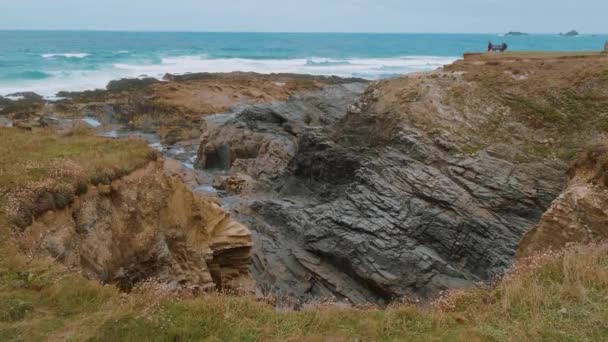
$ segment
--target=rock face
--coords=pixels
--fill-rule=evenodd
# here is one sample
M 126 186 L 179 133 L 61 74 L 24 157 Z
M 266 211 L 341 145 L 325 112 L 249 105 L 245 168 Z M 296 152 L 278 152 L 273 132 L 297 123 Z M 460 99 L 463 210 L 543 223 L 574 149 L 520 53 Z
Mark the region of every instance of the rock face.
M 173 144 L 181 140 L 198 139 L 200 135 L 199 126 L 201 117 L 206 115 L 225 112 L 236 106 L 247 104 L 269 103 L 276 101 L 284 101 L 290 96 L 298 92 L 319 90 L 326 85 L 339 84 L 356 81 L 340 78 L 303 75 L 281 74 L 264 75 L 260 74 L 235 72 L 236 73 L 217 74 L 205 73 L 181 75 L 165 75 L 165 83 L 151 78 L 118 80 L 108 83 L 107 90 L 89 91 L 77 93 L 61 93 L 57 95 L 68 98 L 52 105 L 51 110 L 60 115 L 71 117 L 76 114 L 95 117 L 104 124 L 127 124 L 129 128 L 146 131 L 156 131 L 165 143 Z
M 262 200 L 255 196 L 242 219 L 250 224 L 254 233 L 252 274 L 264 291 L 295 296 L 304 300 L 319 297 L 337 297 L 355 303 L 385 303 L 402 296 L 428 297 L 440 290 L 470 286 L 473 282 L 498 276 L 511 262 L 521 236 L 541 218 L 542 214 L 561 189 L 564 170 L 559 163 L 532 163 L 517 165 L 501 157 L 500 148 L 488 149 L 473 157 L 452 154 L 449 140 L 431 136 L 427 131 L 396 121 L 394 116 L 378 114 L 374 99 L 384 92 L 385 88 L 372 86 L 344 118 L 352 96 L 337 96 L 337 89 L 290 99 L 287 103 L 247 108 L 214 125 L 204 126 L 199 161 L 202 167 L 227 169 L 248 175 L 275 189 Z M 534 174 L 545 174 L 547 181 L 535 178 Z M 311 117 L 301 113 L 315 113 Z
M 518 257 L 526 257 L 544 250 L 558 250 L 565 247 L 571 243 L 588 243 L 608 239 L 608 170 L 608 145 L 602 144 L 591 149 L 572 169 L 570 173 L 571 178 L 567 188 L 553 203 L 551 207 L 545 214 L 540 224 L 526 234 L 521 243 L 518 253 Z
M 336 296 L 357 303 L 385 303 L 400 297 L 429 297 L 441 290 L 466 287 L 477 281 L 486 280 L 498 275 L 511 264 L 521 236 L 537 222 L 554 197 L 558 195 L 562 185 L 559 165 L 517 165 L 496 156 L 490 151 L 484 151 L 475 157 L 459 158 L 449 155 L 424 132 L 403 125 L 388 143 L 375 147 L 373 140 L 334 139 L 318 130 L 312 130 L 303 135 L 298 152 L 291 165 L 293 173 L 281 187 L 279 198 L 256 202 L 252 208 L 257 217 L 252 226 L 254 233 L 253 273 L 259 283 L 273 284 L 270 290 L 300 296 Z M 337 136 L 371 136 L 382 124 L 373 113 L 363 109 L 364 114 L 349 114 Z M 537 180 L 533 175 L 543 173 L 549 181 Z
M 296 152 L 299 137 L 307 127 L 320 127 L 335 124 L 345 113 L 347 108 L 366 87 L 366 83 L 352 83 L 348 84 L 328 86 L 319 91 L 301 93 L 290 97 L 288 101 L 247 107 L 232 114 L 217 115 L 205 118 L 203 122 L 201 140 L 197 161 L 197 166 L 204 169 L 221 169 L 244 174 L 261 181 L 270 181 L 282 175 Z
M 597 57 L 574 59 L 541 57 L 527 60 L 508 56 L 477 56 L 437 71 L 375 82 L 354 102 L 336 100 L 354 97 L 325 97 L 320 92 L 307 97 L 293 97 L 284 104 L 247 107 L 232 115 L 211 118 L 204 126 L 198 166 L 246 175 L 258 182 L 258 190 L 240 197 L 239 219 L 251 227 L 254 241 L 251 272 L 262 292 L 294 296 L 303 301 L 320 297 L 332 297 L 354 303 L 386 303 L 401 297 L 428 299 L 442 290 L 463 287 L 499 276 L 514 261 L 521 237 L 538 223 L 567 183 L 567 164 L 562 157 L 608 127 L 598 114 L 608 99 L 602 72 L 605 59 Z M 585 70 L 589 70 L 584 82 L 572 83 Z M 240 176 L 232 183 L 246 182 Z M 307 113 L 318 113 L 305 120 Z
M 80 270 L 89 278 L 116 285 L 126 290 L 141 281 L 150 279 L 179 288 L 203 290 L 215 288 L 237 288 L 250 286 L 248 261 L 251 245 L 251 235 L 248 229 L 233 219 L 215 203 L 194 195 L 173 172 L 176 168 L 159 162 L 154 162 L 145 167 L 108 185 L 90 186 L 87 193 L 78 197 L 74 203 L 64 210 L 46 213 L 23 232 L 20 239 L 21 247 L 32 253 L 41 250 L 67 265 Z

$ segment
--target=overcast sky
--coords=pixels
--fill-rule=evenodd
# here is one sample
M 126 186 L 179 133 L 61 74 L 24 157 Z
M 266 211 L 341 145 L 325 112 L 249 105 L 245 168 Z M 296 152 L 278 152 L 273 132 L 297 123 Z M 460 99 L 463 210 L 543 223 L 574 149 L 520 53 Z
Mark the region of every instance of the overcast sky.
M 0 29 L 75 29 L 108 30 L 205 31 L 319 32 L 481 32 L 486 33 L 505 32 L 510 30 L 551 33 L 576 29 L 585 33 L 608 33 L 608 0 L 424 0 L 418 1 L 398 0 L 158 0 L 0 0 Z

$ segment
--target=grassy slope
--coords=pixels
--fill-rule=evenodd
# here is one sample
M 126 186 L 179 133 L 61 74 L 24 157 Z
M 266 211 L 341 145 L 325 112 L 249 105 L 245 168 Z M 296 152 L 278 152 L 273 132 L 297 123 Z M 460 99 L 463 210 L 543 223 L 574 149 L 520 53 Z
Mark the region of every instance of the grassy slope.
M 526 160 L 537 157 L 546 158 L 554 158 L 570 161 L 595 138 L 608 133 L 608 56 L 597 53 L 582 54 L 552 53 L 509 53 L 502 55 L 482 55 L 475 59 L 461 61 L 446 68 L 449 70 L 464 71 L 467 83 L 453 88 L 451 95 L 460 94 L 466 111 L 484 113 L 479 125 L 466 134 L 476 137 L 477 149 L 499 142 L 517 145 L 520 151 L 515 158 Z M 447 101 L 453 104 L 459 99 L 448 96 Z M 526 129 L 517 128 L 517 124 L 523 125 Z M 486 64 L 478 64 L 481 60 Z
M 195 298 L 175 298 L 154 287 L 143 287 L 128 295 L 120 294 L 115 288 L 96 284 L 50 260 L 28 258 L 19 252 L 10 236 L 6 211 L 0 214 L 0 341 L 34 340 L 62 340 L 136 341 L 217 340 L 283 341 L 320 340 L 448 340 L 601 340 L 608 332 L 608 245 L 589 246 L 572 249 L 561 254 L 541 256 L 518 267 L 494 288 L 455 293 L 438 300 L 433 309 L 409 305 L 396 305 L 386 310 L 366 309 L 342 309 L 326 306 L 300 312 L 280 312 L 249 297 L 235 297 L 213 294 Z M 82 135 L 61 138 L 50 134 L 31 135 L 13 130 L 0 130 L 1 141 L 0 184 L 2 204 L 17 188 L 54 189 L 59 184 L 76 192 L 83 180 L 104 182 L 104 178 L 121 175 L 146 162 L 150 157 L 147 147 L 139 141 L 113 141 Z M 30 203 L 36 191 L 25 191 L 16 199 Z

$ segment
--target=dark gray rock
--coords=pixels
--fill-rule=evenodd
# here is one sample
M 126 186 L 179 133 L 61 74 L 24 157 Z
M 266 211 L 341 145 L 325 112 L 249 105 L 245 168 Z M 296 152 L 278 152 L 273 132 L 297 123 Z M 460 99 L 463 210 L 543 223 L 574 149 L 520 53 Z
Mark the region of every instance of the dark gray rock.
M 199 156 L 223 146 L 230 150 L 232 171 L 246 159 L 258 167 L 237 169 L 266 185 L 268 190 L 242 198 L 243 211 L 237 212 L 238 218 L 252 228 L 254 243 L 251 272 L 263 292 L 296 297 L 303 301 L 324 297 L 334 297 L 357 304 L 368 303 L 386 304 L 402 297 L 429 298 L 442 290 L 469 287 L 475 282 L 494 279 L 510 266 L 522 235 L 537 223 L 554 198 L 558 196 L 565 181 L 565 166 L 553 161 L 512 163 L 502 155 L 502 146 L 491 146 L 473 156 L 461 156 L 451 142 L 455 137 L 438 136 L 396 120 L 390 132 L 383 132 L 390 118 L 372 112 L 362 103 L 352 105 L 354 94 L 339 86 L 292 99 L 286 103 L 248 108 L 206 128 Z M 255 145 L 254 152 L 243 153 L 253 140 L 281 146 L 275 150 L 261 148 L 264 144 Z M 268 164 L 273 166 L 273 173 L 260 173 Z M 281 155 L 281 163 L 275 162 L 269 156 Z
M 579 36 L 579 34 L 576 30 L 573 30 L 569 31 L 565 33 L 560 33 L 560 36 L 565 36 L 570 37 Z
M 516 165 L 483 152 L 475 157 L 458 159 L 445 154 L 425 138 L 421 131 L 418 136 L 407 133 L 409 146 L 398 139 L 380 148 L 334 141 L 317 130 L 311 130 L 302 136 L 298 152 L 292 161 L 290 177 L 284 181 L 277 198 L 253 204 L 254 216 L 252 227 L 257 234 L 252 271 L 261 284 L 273 284 L 273 290 L 302 298 L 332 295 L 358 303 L 370 302 L 383 304 L 403 296 L 428 298 L 442 290 L 467 287 L 478 281 L 487 280 L 500 275 L 511 263 L 522 235 L 540 219 L 544 211 L 561 190 L 564 172 L 563 165 L 540 164 Z M 307 279 L 296 288 L 291 284 Z

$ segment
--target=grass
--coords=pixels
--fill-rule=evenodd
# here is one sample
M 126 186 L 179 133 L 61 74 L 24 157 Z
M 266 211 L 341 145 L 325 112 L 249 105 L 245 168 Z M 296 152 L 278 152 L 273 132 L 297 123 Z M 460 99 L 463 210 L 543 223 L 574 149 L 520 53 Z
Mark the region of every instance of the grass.
M 496 284 L 445 294 L 429 306 L 394 304 L 387 308 L 344 308 L 320 304 L 302 311 L 281 311 L 253 297 L 212 294 L 196 297 L 177 297 L 153 286 L 139 286 L 127 295 L 114 288 L 90 281 L 50 259 L 42 257 L 31 258 L 21 253 L 13 239 L 13 227 L 24 228 L 32 217 L 43 211 L 68 205 L 75 195 L 85 192 L 89 183 L 106 183 L 139 167 L 154 158 L 145 143 L 137 140 L 112 140 L 94 137 L 78 130 L 64 137 L 47 132 L 29 133 L 0 127 L 0 275 L 0 341 L 356 341 L 603 341 L 608 333 L 608 243 L 574 247 L 558 253 L 548 253 L 521 261 Z M 607 80 L 604 73 L 592 86 L 579 84 L 576 91 L 562 87 L 557 93 L 536 93 L 536 78 L 523 85 L 505 78 L 502 70 L 486 70 L 483 76 L 495 82 L 483 85 L 491 98 L 508 107 L 515 118 L 533 126 L 555 128 L 556 135 L 547 135 L 561 142 L 573 139 L 572 150 L 580 146 L 572 136 L 588 137 L 590 132 L 604 132 L 606 98 L 596 90 Z M 478 127 L 489 136 L 470 145 L 470 153 L 476 153 L 487 140 L 507 141 L 511 134 L 504 116 L 496 116 L 480 122 Z M 478 89 L 456 89 L 452 94 L 461 108 L 483 109 L 469 95 Z M 550 154 L 550 146 L 530 144 L 524 154 Z M 597 172 L 598 181 L 608 182 L 605 162 Z M 508 95 L 499 90 L 514 89 Z M 592 150 L 587 158 L 597 158 Z
M 397 304 L 383 310 L 373 308 L 343 309 L 331 306 L 321 306 L 298 312 L 278 312 L 268 305 L 246 296 L 238 297 L 219 294 L 211 294 L 195 298 L 176 298 L 149 288 L 139 288 L 127 296 L 112 287 L 100 286 L 43 259 L 22 265 L 19 272 L 3 260 L 0 271 L 0 334 L 5 340 L 174 341 L 353 341 L 463 341 L 560 340 L 565 341 L 588 340 L 602 340 L 608 332 L 605 322 L 608 317 L 608 245 L 575 246 L 564 252 L 547 254 L 522 262 L 494 287 L 452 293 L 441 298 L 431 307 Z
M 69 204 L 76 194 L 86 192 L 87 184 L 109 183 L 113 179 L 128 173 L 155 158 L 155 154 L 150 150 L 145 142 L 137 140 L 114 140 L 92 136 L 78 127 L 68 136 L 59 136 L 50 132 L 41 131 L 35 134 L 8 128 L 0 128 L 1 141 L 0 146 L 0 200 L 3 204 L 1 209 L 9 220 L 22 228 L 30 224 L 32 217 L 48 210 L 62 208 Z
M 446 67 L 448 71 L 464 72 L 464 81 L 449 85 L 442 100 L 458 113 L 464 113 L 470 117 L 465 125 L 450 123 L 442 126 L 458 135 L 469 137 L 468 145 L 462 151 L 478 150 L 497 143 L 504 143 L 515 146 L 523 152 L 513 154 L 515 160 L 560 159 L 569 162 L 595 138 L 608 134 L 608 70 L 605 56 L 598 53 L 513 53 L 474 56 Z
M 602 340 L 608 333 L 608 245 L 577 246 L 561 253 L 547 254 L 522 262 L 495 286 L 450 293 L 440 298 L 430 306 L 395 304 L 386 309 L 370 308 L 341 308 L 321 303 L 303 311 L 277 311 L 270 305 L 253 297 L 212 294 L 196 297 L 178 297 L 149 284 L 135 288 L 130 294 L 124 294 L 114 287 L 101 285 L 89 280 L 48 258 L 26 256 L 18 250 L 12 236 L 7 211 L 0 211 L 0 340 L 5 341 L 325 341 L 423 341 Z M 75 194 L 84 180 L 91 182 L 101 175 L 117 176 L 138 167 L 151 158 L 146 143 L 133 140 L 109 140 L 78 133 L 62 137 L 50 133 L 32 134 L 14 130 L 1 130 L 4 158 L 0 161 L 3 202 L 16 189 L 48 182 L 46 189 L 55 189 L 57 184 L 62 184 Z M 32 200 L 26 196 L 19 199 L 27 202 Z M 59 172 L 58 166 L 70 169 Z
M 0 241 L 0 336 L 0 340 L 43 339 L 46 333 L 63 327 L 70 317 L 98 311 L 106 300 L 116 294 L 116 290 L 103 288 L 63 269 L 50 260 L 28 259 L 18 250 L 13 240 L 12 231 L 28 225 L 33 217 L 46 210 L 64 208 L 78 195 L 87 191 L 87 184 L 106 182 L 137 169 L 156 157 L 145 142 L 137 140 L 113 140 L 93 136 L 86 130 L 76 126 L 69 135 L 60 136 L 49 131 L 28 132 L 15 129 L 0 128 Z M 37 331 L 23 333 L 16 327 L 22 322 L 34 318 Z M 47 317 L 38 319 L 41 309 Z
M 7 128 L 0 128 L 0 135 L 2 139 L 0 146 L 0 153 L 3 157 L 0 161 L 0 187 L 31 182 L 52 177 L 57 181 L 61 181 L 60 176 L 55 178 L 53 172 L 57 166 L 57 162 L 69 161 L 73 163 L 65 166 L 73 167 L 83 172 L 83 176 L 93 177 L 100 173 L 117 174 L 121 172 L 128 172 L 138 167 L 149 158 L 150 150 L 144 142 L 137 140 L 116 140 L 97 137 L 89 135 L 82 131 L 78 131 L 66 136 L 59 136 L 51 132 L 38 132 L 34 134 L 23 131 Z

